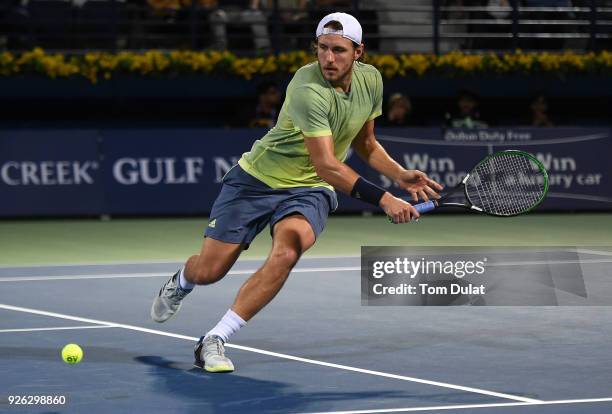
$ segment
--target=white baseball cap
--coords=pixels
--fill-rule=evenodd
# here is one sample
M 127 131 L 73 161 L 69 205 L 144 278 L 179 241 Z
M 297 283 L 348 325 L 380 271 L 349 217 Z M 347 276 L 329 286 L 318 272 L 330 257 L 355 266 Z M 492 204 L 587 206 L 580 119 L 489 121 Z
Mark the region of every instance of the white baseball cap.
M 326 15 L 317 25 L 316 35 L 317 40 L 321 35 L 328 34 L 336 34 L 348 39 L 357 44 L 361 44 L 362 38 L 362 27 L 356 18 L 349 14 L 341 12 L 337 12 Z M 325 28 L 324 26 L 333 21 L 339 22 L 343 28 L 342 30 L 337 30 L 330 28 Z

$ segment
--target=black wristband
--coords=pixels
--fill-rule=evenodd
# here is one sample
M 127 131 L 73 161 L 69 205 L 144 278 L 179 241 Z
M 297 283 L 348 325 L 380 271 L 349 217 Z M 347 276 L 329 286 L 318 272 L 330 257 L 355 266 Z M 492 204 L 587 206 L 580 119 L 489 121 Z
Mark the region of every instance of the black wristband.
M 378 206 L 381 199 L 386 191 L 382 188 L 369 181 L 362 177 L 359 177 L 355 183 L 351 191 L 351 197 L 367 202 L 376 206 Z

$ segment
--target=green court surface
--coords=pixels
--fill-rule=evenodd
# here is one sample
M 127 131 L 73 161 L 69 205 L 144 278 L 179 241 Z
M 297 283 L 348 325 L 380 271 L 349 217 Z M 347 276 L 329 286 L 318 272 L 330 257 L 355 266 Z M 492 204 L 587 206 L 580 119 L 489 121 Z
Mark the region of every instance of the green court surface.
M 424 246 L 428 245 L 521 246 L 612 246 L 612 213 L 581 214 L 537 214 L 505 219 L 472 214 L 432 215 L 424 217 L 417 223 L 394 225 L 381 216 L 337 216 L 330 218 L 327 228 L 316 244 L 307 254 L 322 256 L 359 255 L 361 245 L 389 245 Z M 45 264 L 166 261 L 182 261 L 199 250 L 207 218 L 189 218 L 84 220 L 0 220 L 0 266 Z M 269 234 L 266 229 L 243 255 L 250 257 L 264 257 L 271 246 Z

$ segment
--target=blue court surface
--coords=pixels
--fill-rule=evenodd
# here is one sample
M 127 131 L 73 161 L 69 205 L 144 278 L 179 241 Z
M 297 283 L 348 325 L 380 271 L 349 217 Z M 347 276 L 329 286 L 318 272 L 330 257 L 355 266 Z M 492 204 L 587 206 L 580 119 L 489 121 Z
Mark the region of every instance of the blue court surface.
M 612 307 L 367 307 L 360 304 L 360 257 L 303 258 L 293 272 L 279 296 L 232 339 L 226 348 L 237 369 L 232 374 L 210 374 L 193 367 L 193 346 L 198 337 L 215 324 L 231 304 L 240 285 L 261 264 L 261 260 L 240 260 L 226 278 L 214 285 L 198 288 L 187 298 L 178 316 L 164 324 L 155 324 L 149 317 L 150 304 L 162 283 L 180 264 L 166 263 L 0 268 L 0 412 L 119 413 L 123 412 L 206 413 L 422 412 L 427 413 L 612 413 Z M 605 251 L 584 252 L 582 267 L 599 266 L 598 271 L 609 276 L 612 253 Z M 65 396 L 64 405 L 10 405 L 9 396 Z M 74 341 L 86 352 L 82 363 L 68 366 L 59 357 L 62 346 Z

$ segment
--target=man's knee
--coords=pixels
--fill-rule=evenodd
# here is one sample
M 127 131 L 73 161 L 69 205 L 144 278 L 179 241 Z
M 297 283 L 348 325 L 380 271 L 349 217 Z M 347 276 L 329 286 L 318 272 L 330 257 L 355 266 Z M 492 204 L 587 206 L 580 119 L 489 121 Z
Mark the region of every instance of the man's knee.
M 295 249 L 290 247 L 285 246 L 281 247 L 274 248 L 270 256 L 270 260 L 277 266 L 283 269 L 291 270 L 300 258 L 300 252 Z
M 298 257 L 312 246 L 316 242 L 316 237 L 313 228 L 307 219 L 301 214 L 298 213 L 287 216 L 282 219 L 275 225 L 273 238 L 288 248 L 294 248 L 298 250 Z

